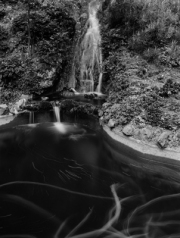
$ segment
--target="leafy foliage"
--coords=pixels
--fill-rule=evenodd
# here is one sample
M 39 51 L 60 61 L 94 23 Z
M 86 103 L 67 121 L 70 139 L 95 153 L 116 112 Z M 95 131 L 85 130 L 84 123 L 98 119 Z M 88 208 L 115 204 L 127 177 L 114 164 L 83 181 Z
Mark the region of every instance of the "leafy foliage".
M 13 81 L 22 76 L 24 69 L 23 70 L 23 65 L 21 59 L 19 55 L 12 55 L 8 57 L 4 60 L 1 60 L 0 65 L 0 73 L 2 81 L 6 84 L 13 83 Z
M 6 11 L 4 9 L 0 9 L 0 20 L 3 19 L 6 14 Z
M 170 1 L 172 0 L 117 0 L 112 3 L 107 1 L 104 2 L 104 15 L 102 21 L 104 21 L 106 29 L 104 29 L 104 33 L 106 36 L 110 30 L 111 34 L 108 35 L 109 41 L 114 41 L 112 47 L 115 48 L 121 44 L 122 44 L 121 38 L 125 37 L 124 38 L 130 50 L 133 50 L 143 55 L 148 61 L 152 62 L 156 60 L 161 63 L 161 59 L 158 58 L 161 57 L 161 52 L 168 48 L 174 42 L 177 47 L 180 46 L 180 5 L 178 0 Z M 171 58 L 171 53 L 167 53 L 165 59 L 163 63 L 167 62 L 166 63 L 176 67 L 176 64 L 169 62 L 168 59 L 169 55 Z
M 176 82 L 175 83 L 172 79 L 168 79 L 159 92 L 159 95 L 162 97 L 168 97 L 172 95 L 173 94 L 178 94 L 180 90 L 180 84 Z
M 52 71 L 51 80 L 59 79 L 64 77 L 64 73 L 69 63 L 68 59 L 71 53 L 75 31 L 75 25 L 76 23 L 73 16 L 75 1 L 71 0 L 66 5 L 66 1 L 47 1 L 35 0 L 31 1 L 29 6 L 27 0 L 20 0 L 15 2 L 13 0 L 10 4 L 19 3 L 22 9 L 16 9 L 16 4 L 12 11 L 14 15 L 12 19 L 10 32 L 8 33 L 4 28 L 0 28 L 0 42 L 6 42 L 9 38 L 11 43 L 9 53 L 0 59 L 0 83 L 5 87 L 12 87 L 25 92 L 32 90 L 38 90 L 40 86 L 41 81 L 49 80 L 49 72 Z M 28 41 L 29 37 L 28 30 L 28 17 L 29 16 L 31 56 L 29 55 L 28 46 Z M 28 6 L 30 9 L 30 13 L 28 16 Z
M 1 26 L 0 27 L 0 55 L 3 55 L 7 53 L 5 52 L 7 52 L 9 48 L 8 45 L 8 41 L 9 35 L 7 30 Z

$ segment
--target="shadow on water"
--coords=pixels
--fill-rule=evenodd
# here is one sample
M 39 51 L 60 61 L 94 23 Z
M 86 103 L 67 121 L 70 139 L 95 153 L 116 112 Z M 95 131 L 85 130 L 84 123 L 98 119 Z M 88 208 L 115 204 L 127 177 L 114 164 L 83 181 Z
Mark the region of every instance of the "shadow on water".
M 114 141 L 105 133 L 98 128 L 91 129 L 87 126 L 73 123 L 63 123 L 51 122 L 54 117 L 50 114 L 44 117 L 50 122 L 36 124 L 22 125 L 17 124 L 12 127 L 0 127 L 0 237 L 45 237 L 49 238 L 74 237 L 78 238 L 83 237 L 134 237 L 180 237 L 180 184 L 179 165 L 175 162 L 168 163 L 163 162 L 163 158 L 148 157 Z M 34 117 L 35 122 L 40 115 Z

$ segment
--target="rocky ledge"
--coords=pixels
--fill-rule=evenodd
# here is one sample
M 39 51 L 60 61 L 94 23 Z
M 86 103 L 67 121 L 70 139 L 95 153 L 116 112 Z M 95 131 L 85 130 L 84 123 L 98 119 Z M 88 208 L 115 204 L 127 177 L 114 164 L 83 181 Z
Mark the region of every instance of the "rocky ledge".
M 170 163 L 173 164 L 180 160 L 180 150 L 178 149 L 175 150 L 171 149 L 167 149 L 163 150 L 160 148 L 156 146 L 151 144 L 146 144 L 148 143 L 138 140 L 133 139 L 135 138 L 128 138 L 121 132 L 115 129 L 111 130 L 108 126 L 105 125 L 103 126 L 104 134 L 107 138 L 107 135 L 111 137 L 110 138 L 114 140 L 113 144 L 116 144 L 114 143 L 118 142 L 118 148 L 121 148 L 121 145 L 124 145 L 132 149 L 135 156 L 137 151 L 138 154 L 140 152 L 142 156 L 142 160 L 143 159 L 143 155 L 146 156 L 156 156 L 152 158 L 156 158 L 159 162 L 160 161 L 162 160 L 162 163 L 166 163 L 167 161 L 172 160 Z M 151 157 L 149 157 L 150 158 L 151 160 Z
M 112 82 L 109 80 L 108 86 L 106 86 L 106 94 L 108 95 L 107 102 L 103 104 L 101 109 L 99 112 L 100 122 L 102 125 L 106 125 L 111 129 L 123 134 L 127 137 L 146 143 L 153 146 L 157 146 L 163 149 L 168 148 L 166 149 L 180 150 L 180 72 L 180 68 L 167 67 L 149 63 L 139 55 L 134 54 L 123 48 L 118 55 L 118 64 L 115 68 Z
M 143 123 L 137 124 L 133 121 L 130 123 L 126 125 L 117 125 L 117 121 L 113 119 L 109 119 L 108 123 L 106 125 L 104 122 L 101 116 L 100 120 L 100 124 L 104 127 L 109 128 L 109 131 L 111 131 L 115 133 L 121 137 L 123 136 L 124 137 L 128 140 L 138 141 L 138 144 L 142 143 L 151 146 L 158 148 L 162 151 L 165 149 L 173 150 L 175 151 L 179 151 L 180 153 L 180 130 L 168 130 L 158 127 L 154 127 L 150 125 L 147 125 Z

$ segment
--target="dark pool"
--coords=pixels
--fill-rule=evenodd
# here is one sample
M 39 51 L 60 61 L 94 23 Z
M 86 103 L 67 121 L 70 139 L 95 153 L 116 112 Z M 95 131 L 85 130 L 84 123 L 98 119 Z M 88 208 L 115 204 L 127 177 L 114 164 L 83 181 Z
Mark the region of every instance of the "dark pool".
M 171 237 L 180 237 L 180 183 L 179 164 L 174 161 L 163 163 L 163 158 L 147 157 L 113 140 L 93 122 L 72 123 L 68 122 L 56 123 L 52 115 L 48 113 L 44 115 L 35 115 L 35 124 L 28 124 L 29 118 L 26 114 L 19 120 L 0 126 L 0 237 L 15 237 L 32 238 L 36 237 L 53 238 L 69 237 L 73 238 L 88 237 L 104 237 L 108 238 L 121 237 L 135 238 L 140 237 L 150 238 Z

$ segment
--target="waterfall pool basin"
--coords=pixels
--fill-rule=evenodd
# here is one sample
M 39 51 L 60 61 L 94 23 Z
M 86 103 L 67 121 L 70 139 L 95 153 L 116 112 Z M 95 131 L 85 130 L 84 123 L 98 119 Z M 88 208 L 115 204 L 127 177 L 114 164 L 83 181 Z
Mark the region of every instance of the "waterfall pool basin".
M 99 128 L 78 123 L 63 123 L 51 122 L 52 116 L 50 112 L 49 122 L 42 122 L 28 125 L 28 115 L 20 122 L 0 126 L 0 237 L 46 237 L 50 238 L 67 237 L 177 237 L 180 232 L 179 224 L 180 220 L 180 169 L 178 161 L 169 163 L 165 160 L 138 152 L 113 139 L 104 131 Z

